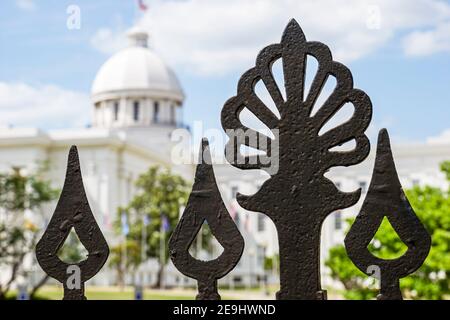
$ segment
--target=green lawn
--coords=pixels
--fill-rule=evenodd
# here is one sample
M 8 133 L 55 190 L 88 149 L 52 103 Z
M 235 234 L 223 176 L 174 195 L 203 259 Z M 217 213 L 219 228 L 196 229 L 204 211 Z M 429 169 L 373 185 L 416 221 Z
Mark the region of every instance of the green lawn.
M 87 286 L 86 293 L 87 300 L 134 300 L 134 290 L 130 287 L 125 288 L 123 291 L 116 287 L 109 287 L 105 288 L 99 287 L 91 287 Z M 146 290 L 144 293 L 144 300 L 194 300 L 196 295 L 196 290 Z M 57 286 L 46 286 L 38 291 L 37 299 L 44 300 L 61 300 L 63 295 L 63 291 L 61 287 Z M 14 299 L 16 296 L 16 292 L 11 291 L 8 295 L 9 299 Z M 224 300 L 233 300 L 233 298 L 222 295 Z
M 116 288 L 104 288 L 88 287 L 86 291 L 86 297 L 90 300 L 134 300 L 134 292 L 132 288 L 127 288 L 122 291 Z M 173 293 L 165 291 L 158 292 L 157 290 L 149 290 L 144 292 L 144 300 L 191 300 L 195 299 L 195 294 L 191 294 L 190 292 L 182 293 L 177 292 Z M 38 299 L 47 300 L 61 300 L 63 295 L 63 289 L 55 286 L 48 286 L 43 288 L 38 292 L 37 297 Z M 16 296 L 16 292 L 11 292 L 8 296 L 12 298 Z
M 127 287 L 121 290 L 117 287 L 99 287 L 86 285 L 86 296 L 88 300 L 134 300 L 134 289 L 131 287 Z M 266 296 L 260 288 L 246 289 L 242 288 L 230 290 L 223 288 L 219 290 L 223 300 L 258 299 L 274 299 L 278 286 L 269 287 L 270 296 Z M 189 289 L 160 290 L 150 289 L 144 291 L 144 300 L 194 300 L 197 293 L 195 288 Z M 37 295 L 37 299 L 46 300 L 61 300 L 63 296 L 63 290 L 61 286 L 49 285 L 40 289 Z M 329 299 L 342 299 L 342 295 L 338 292 L 334 290 L 328 290 Z M 15 292 L 10 292 L 7 297 L 13 300 L 16 296 Z

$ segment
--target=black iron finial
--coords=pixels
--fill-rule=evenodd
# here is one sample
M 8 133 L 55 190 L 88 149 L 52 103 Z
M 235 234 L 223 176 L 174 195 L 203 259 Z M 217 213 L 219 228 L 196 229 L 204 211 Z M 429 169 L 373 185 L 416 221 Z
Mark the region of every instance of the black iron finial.
M 257 58 L 255 67 L 247 71 L 240 79 L 236 96 L 227 101 L 222 110 L 222 125 L 230 138 L 225 150 L 227 159 L 233 166 L 242 169 L 261 169 L 267 171 L 271 176 L 256 194 L 251 196 L 238 195 L 237 200 L 242 207 L 249 210 L 264 213 L 272 219 L 278 231 L 280 254 L 280 290 L 277 295 L 277 299 L 326 299 L 326 293 L 320 286 L 320 237 L 323 220 L 332 212 L 354 205 L 360 199 L 360 190 L 350 193 L 341 192 L 324 174 L 332 167 L 356 165 L 368 156 L 370 148 L 369 141 L 364 133 L 370 123 L 372 115 L 372 106 L 369 98 L 363 91 L 353 88 L 352 74 L 347 67 L 333 60 L 329 48 L 320 42 L 308 42 L 296 20 L 292 20 L 287 26 L 280 43 L 271 45 L 262 50 Z M 250 129 L 241 123 L 239 115 L 246 108 L 254 114 L 273 132 L 277 129 L 278 133 L 273 140 L 260 132 Z M 348 102 L 354 106 L 353 116 L 346 122 L 320 135 L 321 128 Z M 267 89 L 280 114 L 280 119 L 264 104 L 255 91 L 255 85 L 260 80 Z M 336 87 L 329 97 L 313 115 L 313 109 L 329 76 L 336 78 Z M 307 96 L 305 92 L 305 71 L 308 56 L 317 59 L 318 68 Z M 272 72 L 272 65 L 278 59 L 282 60 L 286 98 L 284 98 Z M 264 152 L 254 156 L 244 157 L 239 151 L 242 144 Z M 340 152 L 332 149 L 352 140 L 356 140 L 356 146 L 352 151 Z M 271 157 L 278 157 L 278 170 L 273 171 Z M 248 135 L 258 139 L 247 139 Z M 278 143 L 278 149 L 272 147 Z M 268 141 L 264 145 L 260 141 Z
M 243 238 L 227 210 L 223 202 L 216 183 L 209 148 L 208 141 L 203 138 L 201 149 L 201 161 L 197 167 L 193 188 L 186 207 L 180 220 L 169 241 L 170 256 L 177 269 L 185 275 L 198 280 L 198 291 L 197 300 L 219 300 L 220 296 L 217 290 L 217 280 L 229 273 L 236 265 L 240 259 L 244 248 L 244 242 Z M 201 261 L 192 257 L 188 250 L 204 222 L 208 223 L 212 233 L 224 249 L 219 257 L 210 261 Z
M 109 250 L 107 243 L 91 211 L 83 184 L 78 155 L 77 148 L 73 145 L 70 150 L 65 181 L 60 198 L 58 202 L 54 213 L 41 239 L 37 244 L 36 251 L 36 256 L 39 263 L 43 270 L 50 276 L 56 279 L 64 285 L 64 300 L 82 300 L 86 299 L 84 292 L 84 283 L 98 273 L 108 258 Z M 88 252 L 87 259 L 77 264 L 68 264 L 60 260 L 57 254 L 59 250 L 63 245 L 72 228 L 74 229 L 82 243 Z
M 390 145 L 388 131 L 384 129 L 379 133 L 377 154 L 371 183 L 366 197 L 360 212 L 345 239 L 345 244 L 349 257 L 360 270 L 368 275 L 372 275 L 372 272 L 378 269 L 380 278 L 380 289 L 379 300 L 397 300 L 402 299 L 399 283 L 399 279 L 415 272 L 422 264 L 428 255 L 431 244 L 431 238 L 421 222 L 416 215 L 404 193 L 398 177 Z M 399 258 L 392 260 L 387 260 L 375 257 L 368 249 L 369 244 L 375 235 L 385 216 L 408 249 L 405 254 Z

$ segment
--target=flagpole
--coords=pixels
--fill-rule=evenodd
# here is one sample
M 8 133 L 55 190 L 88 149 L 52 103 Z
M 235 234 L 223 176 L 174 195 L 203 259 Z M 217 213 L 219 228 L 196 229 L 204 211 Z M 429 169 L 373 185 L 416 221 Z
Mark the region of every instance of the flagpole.
M 121 287 L 122 291 L 126 285 L 127 265 L 127 236 L 129 232 L 127 217 L 125 212 L 122 212 L 121 217 L 121 223 L 123 239 L 123 245 L 122 249 L 123 255 L 122 263 L 123 263 L 122 267 L 123 273 L 123 280 L 122 289 Z
M 141 16 L 141 12 L 145 13 L 147 11 L 148 7 L 146 3 L 142 0 L 137 0 L 137 5 L 135 9 L 135 23 L 138 23 L 139 19 Z
M 123 276 L 122 291 L 123 291 L 125 286 L 126 286 L 127 265 L 127 241 L 126 236 L 127 235 L 123 234 L 123 267 L 122 265 L 123 271 Z
M 161 266 L 160 267 L 162 271 L 164 267 L 165 254 L 164 251 L 164 245 L 165 237 L 163 215 L 161 212 L 161 217 L 160 232 L 161 236 L 160 237 L 160 262 Z M 161 289 L 164 289 L 164 272 L 161 272 L 161 280 L 160 278 L 161 284 Z
M 147 219 L 145 215 L 144 214 L 143 219 L 142 236 L 141 253 L 142 279 L 142 286 L 144 289 L 145 275 L 144 268 L 145 264 L 146 252 L 146 246 L 147 240 L 146 242 L 147 234 Z

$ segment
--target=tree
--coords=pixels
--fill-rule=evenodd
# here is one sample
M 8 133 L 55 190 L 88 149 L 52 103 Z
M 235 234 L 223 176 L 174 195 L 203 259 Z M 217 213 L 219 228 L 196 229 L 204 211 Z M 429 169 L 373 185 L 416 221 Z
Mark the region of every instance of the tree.
M 333 61 L 329 47 L 317 42 L 307 42 L 303 33 L 296 21 L 292 20 L 287 27 L 280 43 L 269 46 L 261 51 L 256 61 L 256 66 L 245 73 L 240 79 L 236 96 L 227 101 L 222 111 L 222 126 L 230 138 L 226 148 L 226 159 L 235 167 L 245 170 L 254 169 L 264 170 L 271 176 L 255 195 L 247 196 L 237 194 L 237 201 L 245 209 L 266 214 L 272 219 L 277 229 L 280 252 L 280 291 L 276 296 L 280 299 L 324 299 L 325 295 L 320 286 L 320 237 L 322 224 L 326 217 L 334 211 L 352 206 L 360 199 L 361 190 L 350 193 L 341 192 L 325 175 L 331 167 L 356 165 L 366 158 L 369 152 L 369 141 L 364 133 L 372 118 L 372 107 L 369 97 L 362 91 L 354 88 L 351 72 L 343 65 Z M 240 116 L 244 108 L 251 112 L 272 131 L 274 139 L 261 132 L 249 128 L 242 123 Z M 330 129 L 324 128 L 347 103 L 354 106 L 354 113 L 349 120 Z M 318 63 L 317 72 L 307 95 L 305 91 L 306 66 L 308 58 L 315 58 Z M 262 101 L 255 89 L 258 83 L 264 85 L 278 110 L 279 117 Z M 277 59 L 283 63 L 285 97 L 275 79 L 272 66 Z M 328 80 L 334 77 L 336 81 L 335 89 L 325 102 L 320 101 L 321 92 Z M 241 154 L 241 146 L 257 149 L 260 153 L 246 157 Z M 353 140 L 356 144 L 351 151 L 334 150 L 338 147 Z
M 129 231 L 126 236 L 127 242 L 127 248 L 132 248 L 131 253 L 135 252 L 136 255 L 128 259 L 124 271 L 122 265 L 123 245 L 113 248 L 111 262 L 114 267 L 121 273 L 135 270 L 137 266 L 143 262 L 141 255 L 143 235 L 146 235 L 145 242 L 146 246 L 146 250 L 144 254 L 144 259 L 151 257 L 162 259 L 156 283 L 156 287 L 161 287 L 161 284 L 164 267 L 168 260 L 168 251 L 167 242 L 178 221 L 180 210 L 186 203 L 188 195 L 188 183 L 180 176 L 172 174 L 170 170 L 161 169 L 159 166 L 153 166 L 139 177 L 135 184 L 137 188 L 137 193 L 126 207 L 118 209 L 118 218 L 115 222 L 115 227 L 118 233 L 122 232 L 122 215 L 126 214 Z M 143 228 L 147 229 L 143 233 Z
M 401 280 L 401 287 L 404 296 L 413 299 L 445 299 L 450 295 L 450 257 L 449 253 L 450 243 L 450 191 L 427 186 L 423 187 L 416 186 L 406 192 L 408 200 L 416 213 L 432 237 L 432 245 L 430 253 L 421 268 L 415 273 Z M 368 299 L 376 296 L 375 279 L 369 279 L 355 267 L 348 257 L 343 244 L 331 249 L 326 265 L 330 268 L 332 277 L 341 282 L 346 290 L 345 295 L 346 299 Z M 398 237 L 388 221 L 384 220 L 369 247 L 370 251 L 376 256 L 387 259 L 396 258 L 404 253 L 406 247 Z M 450 162 L 446 162 L 441 165 L 442 170 L 446 175 L 450 183 Z M 354 219 L 348 219 L 349 226 L 353 223 Z
M 264 270 L 267 271 L 275 273 L 277 273 L 279 272 L 278 267 L 279 254 L 275 254 L 267 258 L 266 256 L 264 259 Z
M 0 174 L 0 268 L 9 269 L 9 277 L 6 282 L 0 284 L 0 299 L 5 299 L 12 285 L 22 270 L 21 269 L 25 256 L 33 250 L 36 244 L 39 228 L 29 218 L 25 216 L 25 211 L 29 211 L 38 212 L 42 205 L 56 199 L 59 193 L 57 189 L 52 188 L 50 182 L 43 178 L 43 173 L 46 167 L 41 167 L 37 172 L 27 175 L 22 174 L 21 168 L 13 168 L 11 172 L 4 173 Z M 44 277 L 44 279 L 38 283 L 45 282 L 48 277 Z M 33 288 L 32 293 L 34 294 L 37 289 Z
M 137 241 L 127 239 L 125 245 L 124 243 L 120 243 L 111 248 L 111 257 L 109 263 L 111 267 L 117 270 L 118 281 L 119 285 L 123 288 L 125 284 L 125 275 L 127 271 L 133 273 L 142 261 L 141 256 L 141 247 Z M 126 259 L 125 256 L 125 249 L 126 251 Z

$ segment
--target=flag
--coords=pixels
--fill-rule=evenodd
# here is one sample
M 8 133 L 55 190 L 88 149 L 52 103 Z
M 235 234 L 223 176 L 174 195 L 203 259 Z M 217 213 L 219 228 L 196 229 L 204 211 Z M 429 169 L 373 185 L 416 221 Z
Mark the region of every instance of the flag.
M 246 231 L 249 232 L 250 232 L 250 216 L 247 212 L 245 221 L 244 226 Z
M 150 224 L 151 220 L 151 219 L 148 215 L 144 215 L 143 221 L 144 225 L 144 226 L 148 226 Z
M 145 3 L 144 0 L 138 0 L 138 3 L 140 10 L 145 11 L 149 10 L 148 9 L 148 7 Z
M 123 212 L 121 216 L 121 224 L 122 234 L 125 236 L 127 236 L 129 232 L 129 228 L 127 218 L 127 216 L 125 212 Z
M 167 217 L 168 216 L 162 215 L 161 220 L 162 218 L 162 228 L 164 232 L 168 232 L 170 229 L 170 223 Z
M 110 230 L 112 226 L 109 216 L 110 215 L 106 213 L 106 214 L 103 215 L 103 223 L 106 229 L 109 230 Z
M 234 222 L 236 217 L 237 211 L 233 203 L 231 203 L 230 211 L 230 215 L 233 220 Z

